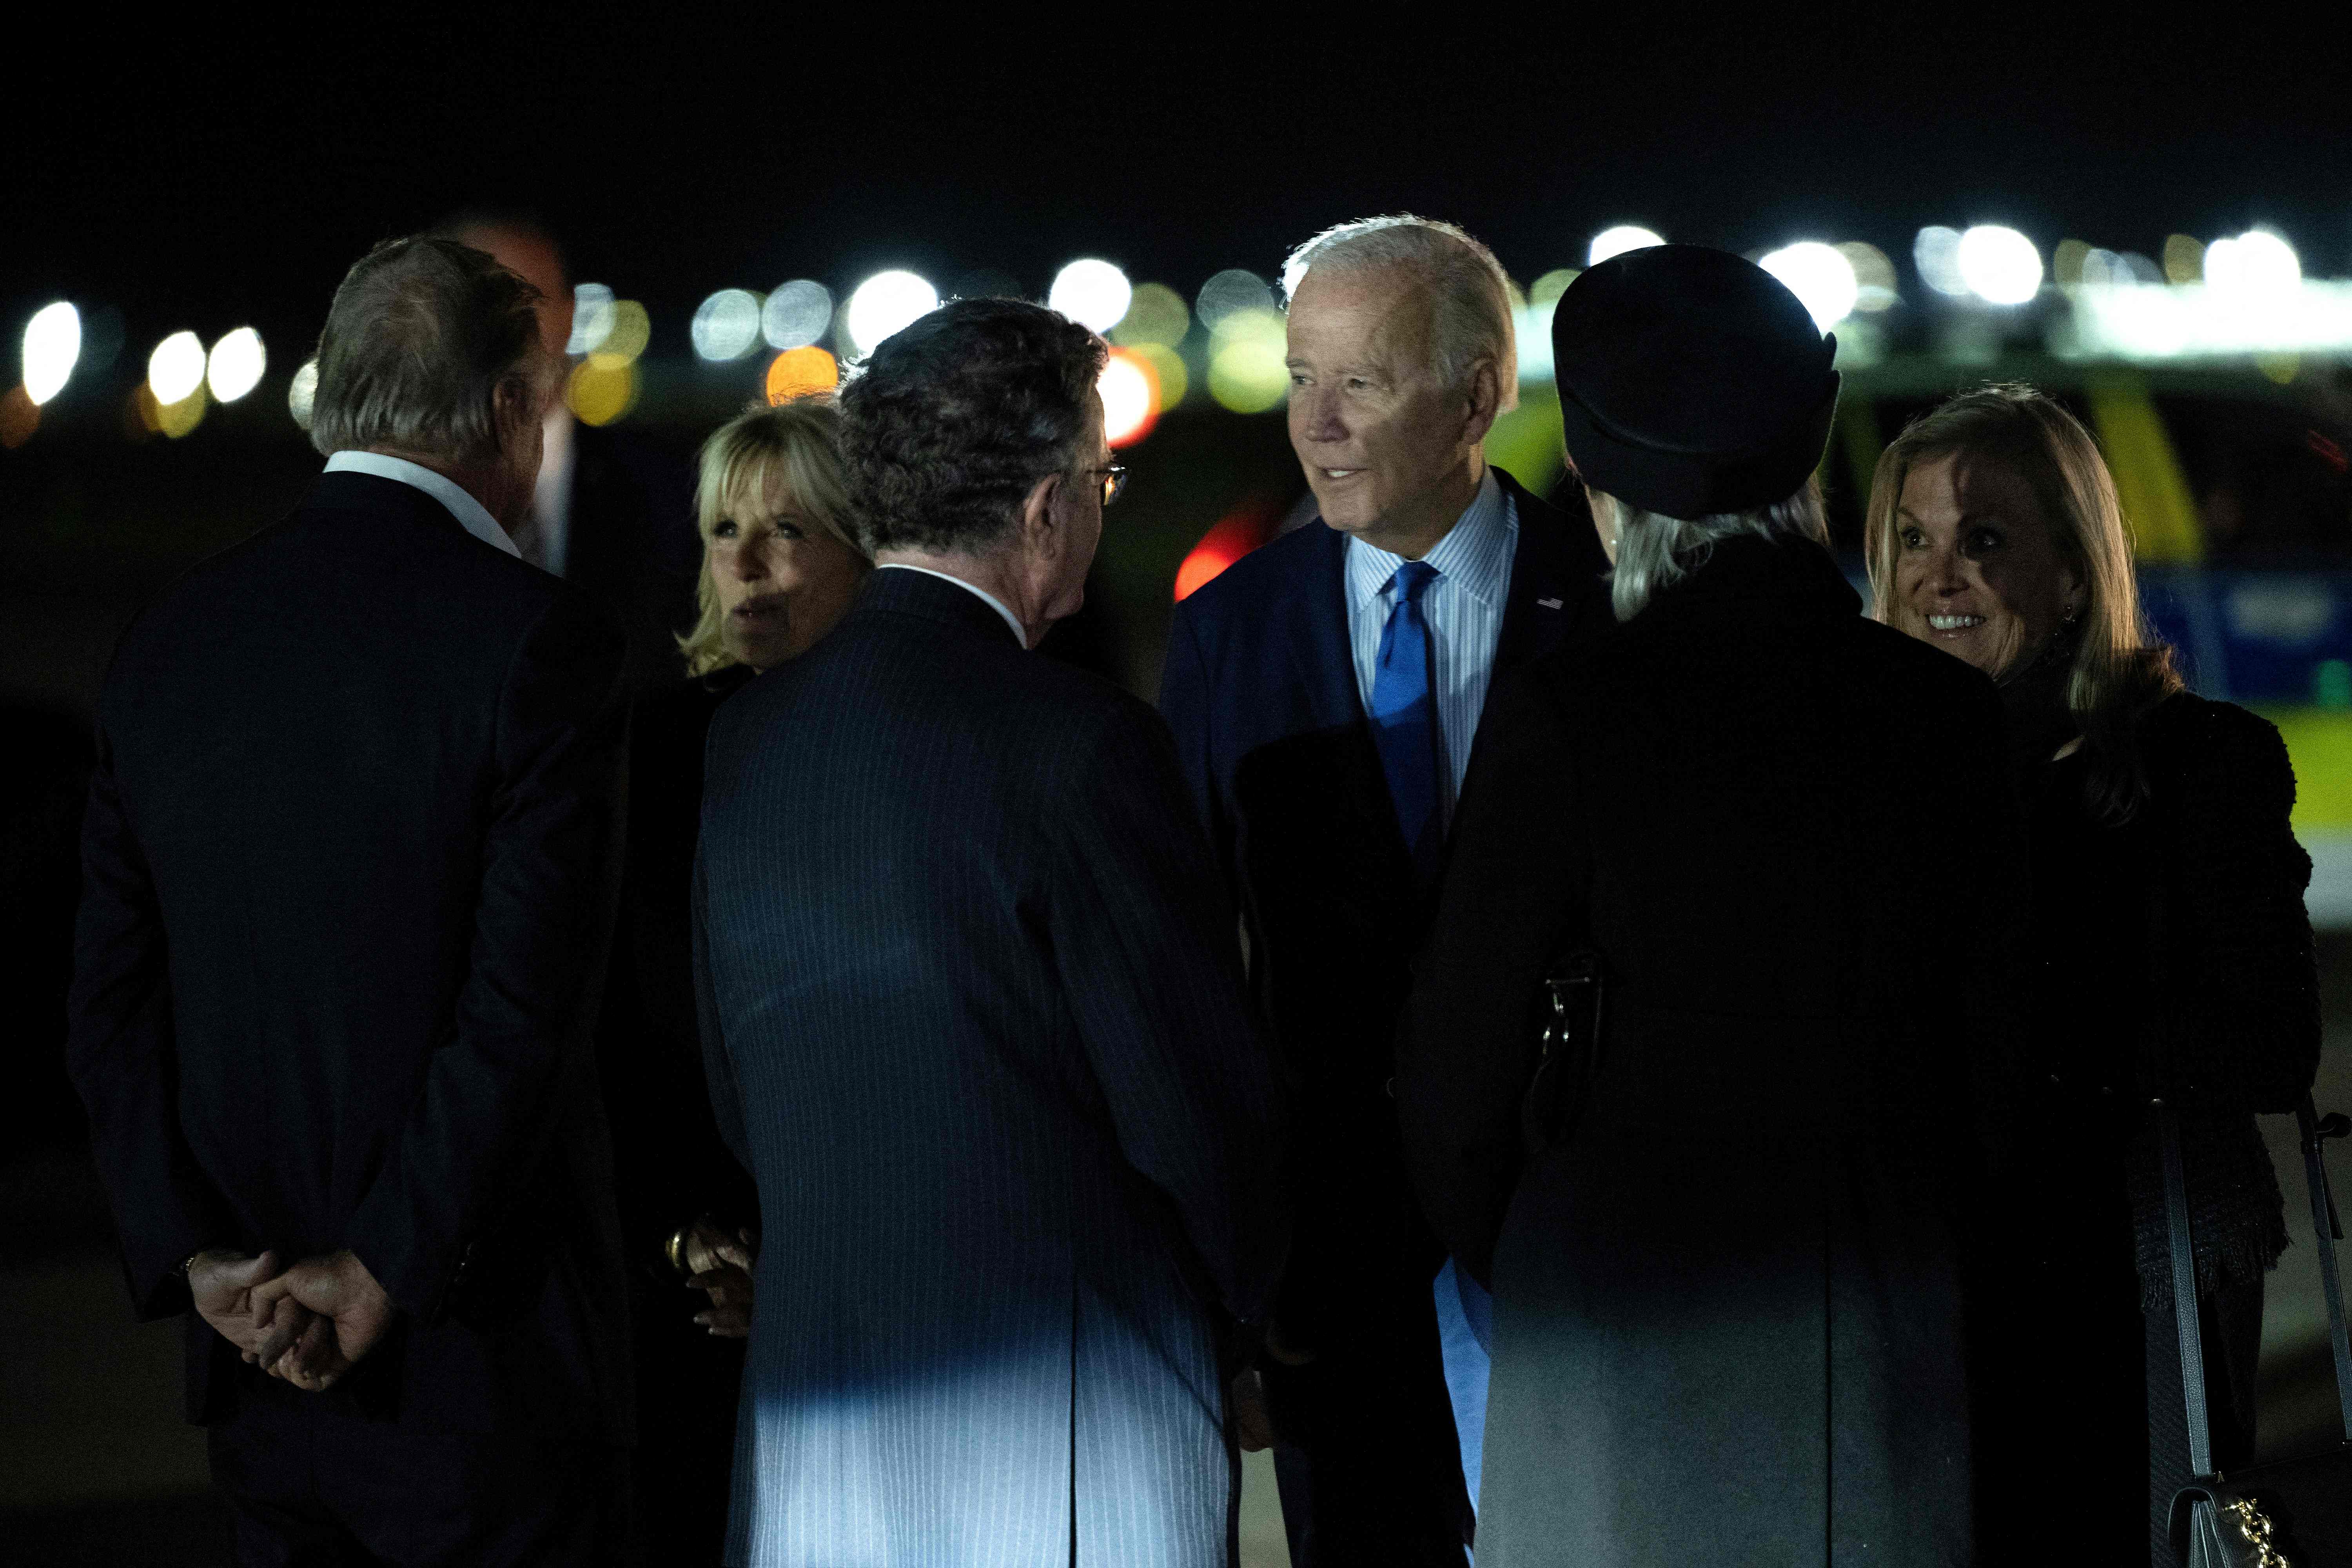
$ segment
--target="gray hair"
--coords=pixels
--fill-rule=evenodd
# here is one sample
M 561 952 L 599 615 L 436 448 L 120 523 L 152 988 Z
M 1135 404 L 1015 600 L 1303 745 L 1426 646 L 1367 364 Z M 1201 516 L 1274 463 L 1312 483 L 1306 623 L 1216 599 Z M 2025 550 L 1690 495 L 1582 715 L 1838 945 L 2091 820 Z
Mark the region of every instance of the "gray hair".
M 1507 276 L 1488 247 L 1456 226 L 1405 213 L 1340 224 L 1310 238 L 1289 254 L 1282 270 L 1283 297 L 1290 300 L 1311 269 L 1352 270 L 1388 267 L 1408 268 L 1428 288 L 1432 300 L 1432 345 L 1440 378 L 1450 389 L 1466 389 L 1473 367 L 1483 359 L 1494 364 L 1498 382 L 1499 409 L 1509 410 L 1517 403 L 1517 366 L 1511 292 Z
M 477 458 L 499 447 L 496 393 L 503 384 L 533 379 L 540 342 L 536 289 L 482 251 L 443 237 L 407 237 L 382 242 L 352 267 L 336 293 L 319 342 L 310 438 L 321 454 L 385 446 L 460 461 Z
M 1803 489 L 1765 508 L 1685 520 L 1638 509 L 1597 489 L 1589 492 L 1596 515 L 1605 510 L 1616 524 L 1617 544 L 1611 581 L 1613 611 L 1619 622 L 1632 620 L 1659 594 L 1703 566 L 1716 542 L 1746 534 L 1767 539 L 1803 538 L 1826 546 L 1828 535 L 1818 479 L 1809 478 Z

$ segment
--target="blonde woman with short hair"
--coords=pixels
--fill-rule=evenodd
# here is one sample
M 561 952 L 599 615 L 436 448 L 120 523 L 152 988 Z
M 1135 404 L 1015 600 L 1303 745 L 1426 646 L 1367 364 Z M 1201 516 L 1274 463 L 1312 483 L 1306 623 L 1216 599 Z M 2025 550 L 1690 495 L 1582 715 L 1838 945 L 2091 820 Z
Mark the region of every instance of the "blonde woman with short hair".
M 2127 527 L 2112 478 L 2090 433 L 2057 402 L 2028 386 L 1999 384 L 1955 397 L 1906 428 L 1880 459 L 1867 511 L 1865 550 L 1878 618 L 1979 668 L 1999 685 L 2031 837 L 2032 885 L 2008 890 L 2031 914 L 2034 1032 L 1997 1215 L 2000 1363 L 2025 1370 L 2041 1403 L 2014 1429 L 2054 1440 L 2049 1452 L 2010 1451 L 2018 1473 L 1993 1481 L 1988 1495 L 2021 1496 L 2053 1472 L 2069 1476 L 2068 1505 L 2042 1511 L 2038 1532 L 2051 1560 L 2114 1561 L 2147 1519 L 2151 1562 L 2169 1564 L 2168 1503 L 2190 1471 L 2164 1195 L 2148 1104 L 2159 1100 L 2180 1113 L 2216 1465 L 2227 1472 L 2250 1457 L 2264 1279 L 2286 1242 L 2281 1192 L 2252 1113 L 2293 1110 L 2312 1085 L 2320 1042 L 2313 942 L 2303 900 L 2311 865 L 2288 827 L 2295 782 L 2277 730 L 2247 710 L 2188 692 L 2139 613 Z M 1921 886 L 1922 902 L 1951 896 L 1952 889 Z
M 639 698 L 632 715 L 627 863 L 598 1037 L 626 1247 L 633 1259 L 640 1440 L 635 1460 L 635 1514 L 656 1524 L 666 1560 L 717 1562 L 728 1513 L 736 1396 L 751 1313 L 757 1199 L 748 1176 L 726 1152 L 711 1116 L 693 1004 L 689 896 L 698 831 L 705 735 L 718 706 L 751 679 L 814 647 L 845 612 L 869 570 L 848 526 L 838 447 L 839 413 L 828 396 L 751 409 L 719 427 L 701 447 L 695 510 L 704 548 L 696 624 L 677 639 L 688 677 Z

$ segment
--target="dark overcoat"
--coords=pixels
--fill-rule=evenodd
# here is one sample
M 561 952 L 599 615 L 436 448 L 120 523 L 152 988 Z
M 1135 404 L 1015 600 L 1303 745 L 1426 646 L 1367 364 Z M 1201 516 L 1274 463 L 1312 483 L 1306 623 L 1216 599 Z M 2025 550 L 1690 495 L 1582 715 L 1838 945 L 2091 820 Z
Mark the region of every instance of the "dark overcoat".
M 1235 1477 L 1225 1443 L 1220 1324 L 1261 1314 L 1285 1242 L 1270 1062 L 1246 1008 L 1230 924 L 1163 726 L 1149 708 L 1101 679 L 1025 651 L 993 608 L 962 585 L 885 567 L 828 638 L 725 703 L 710 729 L 697 899 L 697 969 L 719 1125 L 756 1177 L 762 1224 L 728 1561 L 762 1564 L 1212 1565 L 1228 1561 Z
M 190 1418 L 216 1422 L 245 1397 L 297 1401 L 390 1421 L 408 1432 L 624 1441 L 632 1431 L 626 1309 L 608 1142 L 590 1043 L 611 914 L 622 763 L 619 629 L 579 591 L 469 535 L 441 502 L 415 487 L 367 473 L 328 472 L 293 515 L 192 570 L 125 631 L 99 702 L 100 749 L 87 818 L 69 1057 L 120 1226 L 131 1294 L 142 1317 L 190 1310 L 178 1263 L 199 1246 L 276 1250 L 283 1259 L 351 1248 L 402 1310 L 384 1340 L 337 1388 L 312 1396 L 263 1377 L 190 1311 Z
M 1495 1342 L 1478 1547 L 1480 1565 L 1957 1564 L 1975 1560 L 1961 1214 L 1978 1179 L 1971 1079 L 1979 1057 L 2014 1037 L 1997 990 L 2014 960 L 2023 851 L 1992 685 L 1957 659 L 1859 616 L 1857 597 L 1818 546 L 1738 538 L 1594 648 L 1551 658 L 1496 689 L 1465 793 L 1434 933 L 1418 965 L 1400 1050 L 1400 1115 L 1418 1190 L 1455 1257 L 1496 1289 Z M 1589 1102 L 1566 1137 L 1523 1167 L 1520 1105 L 1534 1063 L 1534 1004 L 1549 958 L 1579 939 L 1599 949 L 1607 977 L 1601 1058 Z

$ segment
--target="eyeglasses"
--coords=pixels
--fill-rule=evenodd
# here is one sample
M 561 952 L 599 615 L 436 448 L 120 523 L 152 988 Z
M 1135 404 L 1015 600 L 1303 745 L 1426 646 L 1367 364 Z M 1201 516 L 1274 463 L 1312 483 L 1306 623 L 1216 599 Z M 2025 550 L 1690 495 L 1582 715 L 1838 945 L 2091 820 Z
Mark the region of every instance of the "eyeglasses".
M 1089 468 L 1083 471 L 1091 476 L 1100 476 L 1102 483 L 1101 505 L 1109 507 L 1123 494 L 1129 478 L 1129 470 L 1126 466 L 1114 464 L 1105 467 Z

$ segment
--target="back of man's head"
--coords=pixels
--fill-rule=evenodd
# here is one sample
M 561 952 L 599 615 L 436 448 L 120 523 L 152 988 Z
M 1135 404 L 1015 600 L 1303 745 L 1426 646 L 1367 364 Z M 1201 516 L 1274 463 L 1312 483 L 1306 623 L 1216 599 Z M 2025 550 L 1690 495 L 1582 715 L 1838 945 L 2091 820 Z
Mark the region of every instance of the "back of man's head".
M 842 391 L 843 444 L 849 497 L 868 551 L 902 549 L 969 556 L 985 553 L 1009 538 L 1024 500 L 1039 479 L 1071 468 L 1087 426 L 1090 398 L 1108 353 L 1100 337 L 1050 309 L 1013 299 L 958 300 L 932 312 L 882 342 Z
M 497 390 L 510 380 L 530 383 L 542 373 L 536 289 L 486 253 L 444 237 L 411 237 L 384 241 L 354 264 L 336 292 L 319 346 L 310 439 L 321 453 L 383 447 L 457 462 L 479 459 L 499 447 Z

